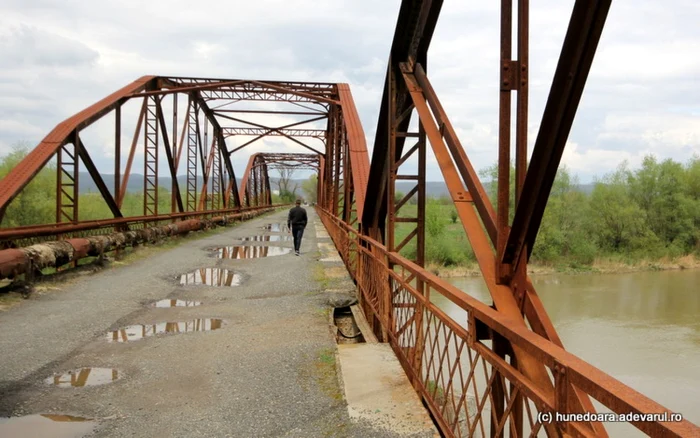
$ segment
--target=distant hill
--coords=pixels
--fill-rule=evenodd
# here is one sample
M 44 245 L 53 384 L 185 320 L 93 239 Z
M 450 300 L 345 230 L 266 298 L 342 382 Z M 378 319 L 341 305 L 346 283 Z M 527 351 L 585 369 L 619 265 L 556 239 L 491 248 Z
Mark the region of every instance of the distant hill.
M 97 192 L 99 191 L 88 172 L 80 172 L 79 183 L 80 193 Z M 426 187 L 426 192 L 429 197 L 433 197 L 448 196 L 447 188 L 444 182 L 427 182 Z M 127 192 L 143 192 L 143 174 L 131 173 L 127 187 Z M 416 184 L 400 180 L 397 184 L 397 190 L 406 193 Z M 114 187 L 114 174 L 101 174 L 102 177 L 110 190 Z M 171 185 L 171 178 L 167 177 L 162 177 L 158 179 L 158 186 L 170 189 Z M 178 175 L 178 183 L 182 189 L 186 183 L 186 175 Z M 301 185 L 305 179 L 291 179 L 292 187 L 295 182 L 301 189 Z M 278 178 L 271 177 L 271 183 L 273 190 L 276 190 Z M 203 179 L 199 176 L 199 185 L 201 186 Z M 241 178 L 237 178 L 239 187 L 241 183 Z
M 449 196 L 446 184 L 441 181 L 428 181 L 426 184 L 426 193 L 428 197 L 438 198 L 444 196 Z M 94 192 L 99 192 L 91 177 L 88 172 L 80 172 L 79 183 L 81 193 Z M 143 174 L 131 174 L 127 187 L 127 192 L 139 192 L 143 191 Z M 404 193 L 409 192 L 415 185 L 415 183 L 404 181 L 397 181 L 397 191 Z M 114 185 L 114 174 L 101 174 L 110 191 Z M 590 194 L 594 187 L 594 183 L 578 185 L 578 189 L 583 193 Z M 170 189 L 171 181 L 170 177 L 161 177 L 158 181 L 159 186 Z M 182 190 L 186 183 L 186 176 L 181 174 L 178 178 L 178 182 Z M 273 190 L 276 190 L 278 178 L 271 177 L 271 183 Z M 301 184 L 306 179 L 293 179 L 291 183 L 296 183 L 301 190 Z M 199 180 L 200 187 L 203 180 L 200 175 Z M 237 177 L 238 184 L 240 187 L 241 179 Z
M 591 194 L 595 186 L 595 184 L 594 183 L 590 183 L 588 184 L 581 184 L 577 186 L 578 190 L 586 194 Z

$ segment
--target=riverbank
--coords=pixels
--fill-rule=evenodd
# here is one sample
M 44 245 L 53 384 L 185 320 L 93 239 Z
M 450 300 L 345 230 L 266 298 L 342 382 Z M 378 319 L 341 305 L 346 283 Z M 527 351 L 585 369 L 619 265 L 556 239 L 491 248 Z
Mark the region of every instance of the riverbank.
M 632 262 L 626 262 L 618 259 L 608 258 L 598 258 L 590 265 L 584 265 L 574 266 L 566 264 L 558 264 L 544 265 L 535 263 L 528 266 L 528 275 L 566 274 L 580 274 L 585 273 L 604 274 L 638 272 L 649 271 L 700 269 L 700 258 L 691 254 L 682 257 L 674 258 L 663 258 L 656 260 L 643 260 Z M 467 265 L 453 266 L 443 266 L 436 264 L 428 264 L 426 269 L 442 278 L 463 277 L 477 277 L 482 275 L 477 263 Z

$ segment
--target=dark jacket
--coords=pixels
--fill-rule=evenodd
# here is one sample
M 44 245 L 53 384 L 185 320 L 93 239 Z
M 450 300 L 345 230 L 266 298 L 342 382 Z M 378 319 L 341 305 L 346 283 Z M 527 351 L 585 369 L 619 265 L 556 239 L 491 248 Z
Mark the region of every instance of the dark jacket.
M 307 214 L 305 209 L 300 206 L 296 206 L 289 210 L 289 211 L 287 224 L 289 228 L 294 227 L 305 227 L 307 224 Z

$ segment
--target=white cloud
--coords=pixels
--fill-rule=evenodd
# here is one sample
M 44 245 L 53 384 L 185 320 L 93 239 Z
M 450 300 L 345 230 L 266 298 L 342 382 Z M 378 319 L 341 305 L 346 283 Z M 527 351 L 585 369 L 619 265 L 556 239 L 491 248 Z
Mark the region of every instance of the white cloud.
M 334 2 L 266 0 L 239 3 L 233 11 L 229 2 L 213 0 L 194 5 L 184 0 L 142 2 L 134 0 L 97 2 L 32 0 L 4 0 L 0 28 L 0 154 L 18 140 L 36 143 L 59 122 L 144 74 L 184 76 L 349 82 L 370 148 L 373 143 L 387 60 L 400 1 L 343 0 Z M 650 0 L 619 0 L 613 4 L 563 161 L 585 181 L 617 166 L 621 159 L 638 160 L 645 152 L 684 161 L 698 151 L 700 91 L 695 84 L 700 73 L 700 27 L 700 3 L 690 0 L 675 0 L 672 6 Z M 497 155 L 499 2 L 454 2 L 444 3 L 429 55 L 428 74 L 476 169 L 492 165 Z M 530 85 L 530 145 L 534 142 L 574 0 L 546 0 L 531 4 Z M 111 147 L 102 145 L 113 136 L 108 122 L 85 137 L 97 166 L 111 173 Z M 301 148 L 287 140 L 278 138 L 255 147 Z M 125 121 L 124 131 L 134 130 L 135 120 Z M 433 169 L 428 179 L 442 179 Z M 270 125 L 284 124 L 284 120 L 271 120 Z
M 641 161 L 638 156 L 626 151 L 620 151 L 591 148 L 584 150 L 576 143 L 568 142 L 561 160 L 561 164 L 565 166 L 575 174 L 584 172 L 587 173 L 592 172 L 601 176 L 614 170 L 622 161 L 626 160 L 632 165 L 638 165 Z
M 16 68 L 20 68 L 28 66 L 35 67 L 58 67 L 91 65 L 100 54 L 81 42 L 56 34 L 44 31 L 30 25 L 13 26 L 3 22 L 0 28 L 0 57 L 6 65 Z

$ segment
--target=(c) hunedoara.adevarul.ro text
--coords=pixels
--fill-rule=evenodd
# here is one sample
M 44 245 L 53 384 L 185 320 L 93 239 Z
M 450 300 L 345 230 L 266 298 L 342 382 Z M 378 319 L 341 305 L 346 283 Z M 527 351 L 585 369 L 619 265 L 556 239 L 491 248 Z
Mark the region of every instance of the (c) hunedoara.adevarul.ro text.
M 683 420 L 683 415 L 679 413 L 664 412 L 660 413 L 626 413 L 622 414 L 610 413 L 598 413 L 594 412 L 578 413 L 540 412 L 537 419 L 542 423 L 549 424 L 553 422 L 679 422 Z

